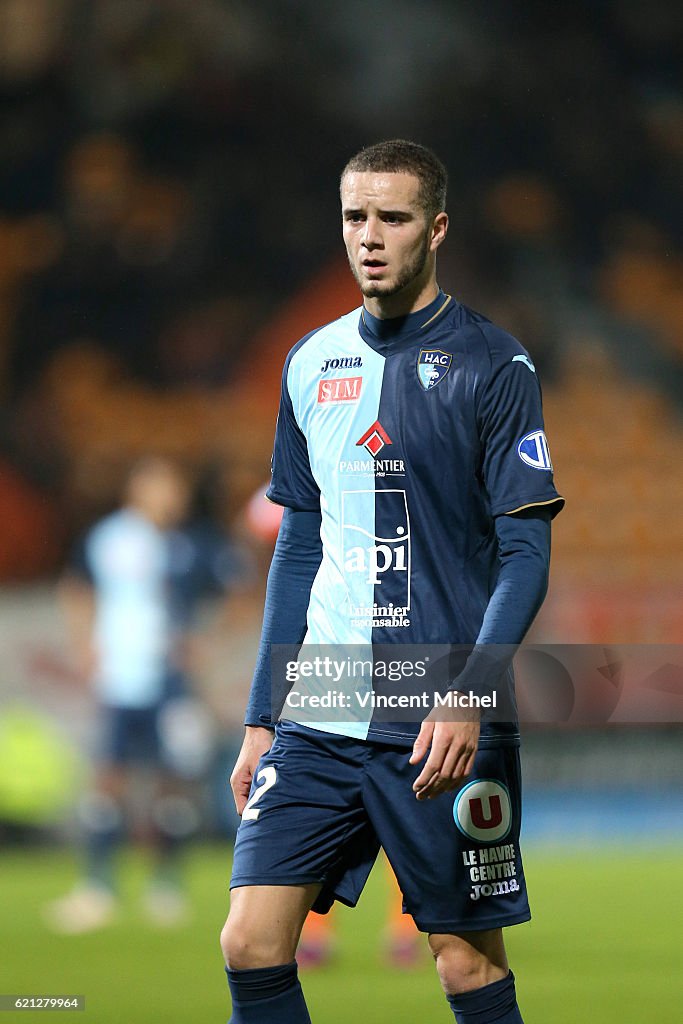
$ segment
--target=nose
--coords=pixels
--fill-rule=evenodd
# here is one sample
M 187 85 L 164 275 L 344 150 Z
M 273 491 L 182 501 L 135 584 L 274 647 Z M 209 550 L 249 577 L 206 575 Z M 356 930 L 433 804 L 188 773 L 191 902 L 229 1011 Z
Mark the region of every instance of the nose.
M 383 241 L 381 233 L 379 220 L 375 217 L 367 217 L 361 240 L 361 244 L 366 250 L 371 251 L 377 248 L 383 248 Z

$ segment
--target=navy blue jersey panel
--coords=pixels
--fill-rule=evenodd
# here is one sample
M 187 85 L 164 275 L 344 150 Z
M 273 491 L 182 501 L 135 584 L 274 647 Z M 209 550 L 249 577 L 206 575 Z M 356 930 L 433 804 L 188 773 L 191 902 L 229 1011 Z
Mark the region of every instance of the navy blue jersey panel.
M 378 419 L 392 441 L 392 458 L 400 459 L 405 467 L 403 482 L 410 541 L 410 624 L 400 638 L 406 642 L 466 643 L 475 640 L 488 596 L 488 572 L 474 571 L 469 563 L 472 552 L 479 552 L 479 561 L 489 564 L 496 544 L 481 489 L 476 486 L 477 446 L 470 441 L 475 429 L 471 403 L 467 401 L 467 377 L 461 345 L 455 331 L 444 337 L 443 329 L 425 344 L 387 355 Z M 397 486 L 397 479 L 379 476 L 375 478 L 377 536 L 391 536 L 396 527 L 390 516 L 397 504 L 382 493 Z M 437 385 L 427 390 L 419 382 L 417 370 L 420 353 L 442 350 L 450 359 L 449 369 Z M 376 604 L 385 604 L 393 581 L 385 575 L 375 591 Z M 390 631 L 380 626 L 373 631 L 373 641 L 384 643 L 391 641 Z M 468 587 L 463 586 L 465 576 L 471 576 Z M 393 603 L 401 603 L 397 592 Z
M 289 371 L 292 357 L 306 342 L 316 334 L 317 330 L 309 333 L 292 348 L 285 362 L 282 378 L 282 385 L 271 468 L 271 481 L 267 493 L 268 499 L 276 503 L 302 511 L 317 511 L 320 506 L 320 494 L 318 486 L 311 473 L 307 442 L 294 416 L 288 382 Z
M 492 324 L 478 324 L 476 330 L 481 336 L 481 345 L 477 346 L 476 334 L 472 333 L 472 353 L 482 350 L 479 358 L 484 365 L 489 362 L 489 371 L 478 373 L 475 398 L 479 436 L 482 442 L 482 476 L 489 499 L 491 512 L 494 516 L 533 504 L 549 504 L 554 514 L 562 508 L 563 501 L 554 489 L 552 464 L 544 428 L 540 385 L 530 356 L 515 339 Z

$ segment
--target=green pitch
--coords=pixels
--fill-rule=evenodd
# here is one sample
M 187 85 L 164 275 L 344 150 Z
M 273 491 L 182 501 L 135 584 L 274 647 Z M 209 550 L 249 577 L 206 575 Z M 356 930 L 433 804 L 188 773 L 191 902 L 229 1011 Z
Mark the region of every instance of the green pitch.
M 638 1024 L 642 1021 L 672 1022 L 679 1020 L 683 991 L 680 956 L 683 903 L 679 852 L 673 847 L 667 852 L 583 851 L 568 855 L 530 848 L 526 860 L 535 920 L 508 931 L 508 944 L 526 1024 L 572 1024 L 583 1019 L 608 1024 Z M 227 1020 L 229 1005 L 217 937 L 227 909 L 228 854 L 218 848 L 197 849 L 190 861 L 190 884 L 195 906 L 194 922 L 180 929 L 162 932 L 144 923 L 137 906 L 146 871 L 142 856 L 126 856 L 124 876 L 125 905 L 118 924 L 87 937 L 57 938 L 46 931 L 41 922 L 40 905 L 64 892 L 76 876 L 74 861 L 69 855 L 38 851 L 5 852 L 0 858 L 0 993 L 79 994 L 86 996 L 86 1012 L 58 1015 L 79 1024 L 210 1024 Z M 399 972 L 386 967 L 382 959 L 382 934 L 386 896 L 384 873 L 376 869 L 357 911 L 337 908 L 338 955 L 334 966 L 303 977 L 313 1024 L 419 1024 L 452 1020 L 428 956 L 419 968 Z M 35 1012 L 0 1013 L 0 1024 L 38 1018 Z

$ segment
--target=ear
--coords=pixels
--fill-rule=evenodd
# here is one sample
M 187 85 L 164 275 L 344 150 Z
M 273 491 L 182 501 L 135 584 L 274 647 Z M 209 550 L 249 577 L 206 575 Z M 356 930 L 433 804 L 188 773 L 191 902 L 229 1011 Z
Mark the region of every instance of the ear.
M 447 213 L 441 212 L 435 218 L 433 224 L 430 245 L 430 251 L 435 252 L 445 239 L 447 234 L 449 221 Z

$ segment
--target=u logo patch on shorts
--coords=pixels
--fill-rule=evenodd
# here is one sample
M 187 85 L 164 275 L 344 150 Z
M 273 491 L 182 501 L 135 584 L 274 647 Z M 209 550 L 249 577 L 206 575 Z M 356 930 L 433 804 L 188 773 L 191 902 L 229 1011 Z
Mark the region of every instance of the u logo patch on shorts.
M 453 815 L 456 826 L 467 837 L 480 843 L 499 842 L 509 833 L 512 821 L 512 811 L 510 797 L 507 788 L 497 781 L 489 779 L 474 780 L 467 785 L 457 794 L 453 809 Z

